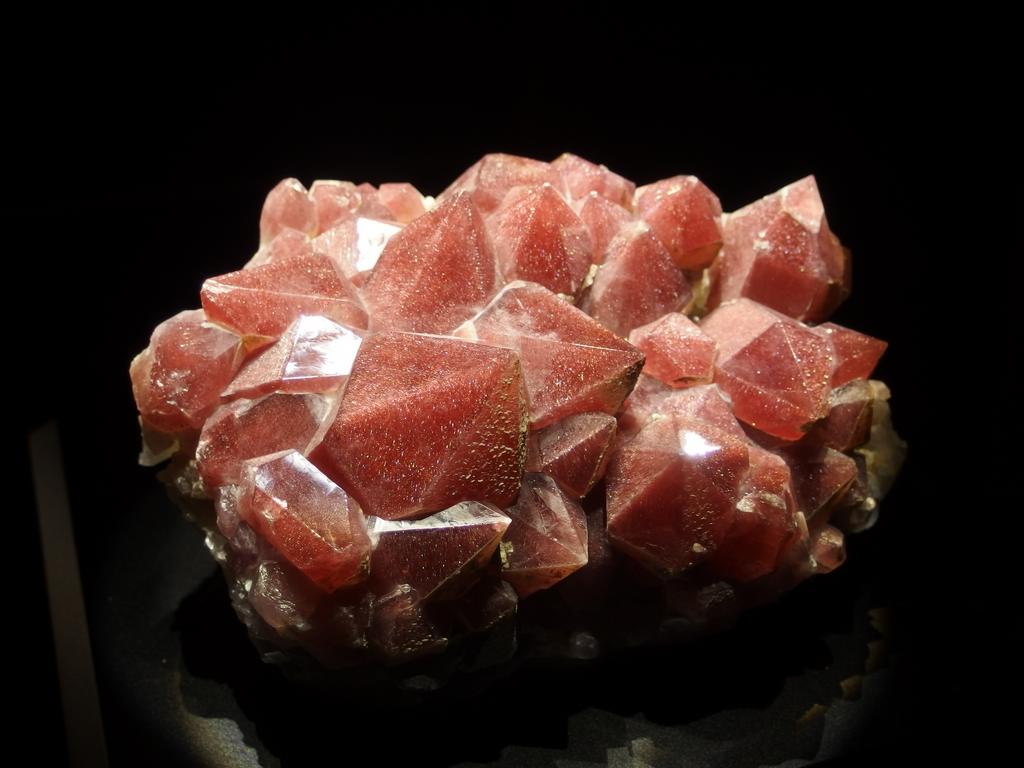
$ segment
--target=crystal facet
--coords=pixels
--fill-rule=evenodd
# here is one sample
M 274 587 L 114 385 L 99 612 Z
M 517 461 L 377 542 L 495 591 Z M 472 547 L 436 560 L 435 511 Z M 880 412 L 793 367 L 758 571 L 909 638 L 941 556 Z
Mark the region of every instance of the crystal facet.
M 242 345 L 238 335 L 208 323 L 205 313 L 201 309 L 181 312 L 158 326 L 153 333 L 149 346 L 132 361 L 131 378 L 137 406 L 144 424 L 164 433 L 178 433 L 201 428 L 206 418 L 215 408 L 221 391 L 229 385 L 242 360 Z
M 633 329 L 629 335 L 629 341 L 644 353 L 646 358 L 644 373 L 672 387 L 682 387 L 711 382 L 717 351 L 716 343 L 684 314 L 677 312 L 668 312 L 650 323 Z
M 570 200 L 580 200 L 591 194 L 595 194 L 622 207 L 630 206 L 636 188 L 634 183 L 611 171 L 603 165 L 598 165 L 570 153 L 564 153 L 552 162 L 552 167 L 561 175 Z
M 242 334 L 277 338 L 300 315 L 321 315 L 336 322 L 359 328 L 367 327 L 367 315 L 361 299 L 352 283 L 328 257 L 315 253 L 269 262 L 259 266 L 209 279 L 202 285 L 201 300 L 209 319 Z
M 510 523 L 509 517 L 496 507 L 476 502 L 462 502 L 448 509 L 417 520 L 387 520 L 371 517 L 370 530 L 375 542 L 371 564 L 371 588 L 383 594 L 403 583 L 415 589 L 420 599 L 427 600 L 436 593 L 448 592 L 449 597 L 460 586 L 472 585 L 473 579 L 491 558 Z
M 500 287 L 500 277 L 491 244 L 479 211 L 468 194 L 457 192 L 435 209 L 413 221 L 389 240 L 365 285 L 364 296 L 372 314 L 372 328 L 401 330 L 425 333 L 447 333 L 476 312 Z
M 444 337 L 382 331 L 364 341 L 346 386 L 337 416 L 311 460 L 356 497 L 367 514 L 387 519 L 403 519 L 445 509 L 463 499 L 506 505 L 515 499 L 525 458 L 526 404 L 520 361 L 512 351 Z
M 370 554 L 370 541 L 363 516 L 358 507 L 341 488 L 335 485 L 300 454 L 289 451 L 245 462 L 239 500 L 239 516 L 261 535 L 293 565 L 324 590 L 330 592 L 365 578 Z
M 550 183 L 532 187 L 519 187 L 510 192 L 490 219 L 490 231 L 502 273 L 507 280 L 519 279 L 539 283 L 554 292 L 574 297 L 581 291 L 592 261 L 590 237 L 587 228 Z
M 264 204 L 260 220 L 260 244 L 271 242 L 282 230 L 288 228 L 309 235 L 314 235 L 317 227 L 317 213 L 315 204 L 310 198 L 305 187 L 296 179 L 290 178 L 281 181 L 268 195 Z
M 200 435 L 196 453 L 197 468 L 207 487 L 212 488 L 239 481 L 242 461 L 290 449 L 305 453 L 316 443 L 315 439 L 334 414 L 335 397 L 316 394 L 291 394 L 278 392 L 266 395 L 255 400 L 239 399 L 221 407 L 208 418 Z
M 711 420 L 700 418 L 698 395 L 684 389 L 659 409 L 628 442 L 623 443 L 612 457 L 607 476 L 607 500 L 608 530 L 612 544 L 661 573 L 679 574 L 717 551 L 733 522 L 738 491 L 749 469 L 748 442 L 735 431 L 723 429 Z
M 668 250 L 677 265 L 685 269 L 700 269 L 711 263 L 722 245 L 721 224 L 722 209 L 718 198 L 694 176 L 678 176 L 636 189 L 635 206 L 638 215 L 650 225 L 655 234 Z
M 847 253 L 829 227 L 814 177 L 806 177 L 725 217 L 722 254 L 712 267 L 712 286 L 710 306 L 741 297 L 753 299 L 797 319 L 815 322 L 825 319 L 849 293 L 849 261 Z
M 595 264 L 602 264 L 605 260 L 609 246 L 624 225 L 632 221 L 631 214 L 625 209 L 592 192 L 584 199 L 579 208 L 579 218 L 589 231 L 592 246 L 593 260 Z
M 403 229 L 400 225 L 390 222 L 362 216 L 347 219 L 334 227 L 318 235 L 310 244 L 310 248 L 329 257 L 356 286 L 362 286 L 368 276 L 373 270 L 385 246 L 392 237 Z
M 325 392 L 335 389 L 345 381 L 350 372 L 362 340 L 362 333 L 318 315 L 301 315 L 292 324 L 280 339 L 246 364 L 223 391 L 224 398 L 257 396 L 274 392 Z
M 528 471 L 543 473 L 553 478 L 567 491 L 580 498 L 584 497 L 604 475 L 617 427 L 617 421 L 613 416 L 603 413 L 583 413 L 567 417 L 544 429 L 533 432 L 528 451 L 526 467 Z
M 524 479 L 518 502 L 507 510 L 512 520 L 502 548 L 502 575 L 516 590 L 521 599 L 537 591 L 551 586 L 585 565 L 587 561 L 587 524 L 583 509 L 548 476 L 529 473 Z
M 584 307 L 595 319 L 621 336 L 627 336 L 634 328 L 652 322 L 666 313 L 681 310 L 691 299 L 692 291 L 682 271 L 674 264 L 671 256 L 647 225 L 640 222 L 625 225 L 609 244 L 603 263 L 598 271 Z
M 490 213 L 496 209 L 510 190 L 518 186 L 533 186 L 548 183 L 561 189 L 562 183 L 560 175 L 551 164 L 528 158 L 499 153 L 487 155 L 468 169 L 439 196 L 439 202 L 445 201 L 463 191 L 470 193 L 473 202 L 481 212 Z
M 590 411 L 616 412 L 636 380 L 643 362 L 643 355 L 617 335 L 541 286 L 517 281 L 509 285 L 479 314 L 455 331 L 457 336 L 515 350 L 521 360 L 530 400 L 531 426 L 536 430 L 568 415 Z
M 799 439 L 812 424 L 828 414 L 830 385 L 835 359 L 831 344 L 811 329 L 792 319 L 747 299 L 740 299 L 721 306 L 704 319 L 700 328 L 719 345 L 714 379 L 732 399 L 737 418 L 755 428 L 774 436 L 789 440 Z

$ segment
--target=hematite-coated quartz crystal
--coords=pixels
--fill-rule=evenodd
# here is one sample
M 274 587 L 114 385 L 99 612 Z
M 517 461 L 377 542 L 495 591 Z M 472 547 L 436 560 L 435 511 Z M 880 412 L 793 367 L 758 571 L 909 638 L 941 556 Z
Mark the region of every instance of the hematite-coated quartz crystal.
M 731 214 L 698 178 L 680 175 L 642 186 L 573 154 L 548 162 L 499 154 L 484 156 L 434 201 L 410 185 L 284 180 L 269 193 L 259 223 L 260 247 L 241 270 L 205 280 L 199 309 L 182 312 L 159 325 L 130 370 L 143 433 L 143 464 L 171 461 L 162 476 L 187 513 L 206 530 L 209 547 L 224 570 L 235 607 L 267 659 L 309 669 L 363 666 L 435 682 L 521 656 L 594 656 L 600 649 L 654 642 L 717 628 L 743 608 L 772 599 L 806 578 L 838 567 L 845 558 L 844 535 L 872 526 L 906 450 L 889 423 L 888 388 L 870 378 L 886 343 L 824 320 L 849 292 L 849 254 L 829 228 L 815 179 L 806 177 Z

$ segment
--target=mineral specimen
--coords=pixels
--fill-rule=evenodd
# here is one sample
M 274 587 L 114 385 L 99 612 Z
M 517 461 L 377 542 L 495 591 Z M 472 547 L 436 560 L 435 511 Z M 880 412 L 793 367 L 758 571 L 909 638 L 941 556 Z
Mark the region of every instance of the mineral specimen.
M 143 463 L 172 459 L 164 475 L 174 495 L 201 527 L 228 580 L 234 606 L 268 659 L 343 668 L 377 661 L 437 678 L 509 660 L 519 637 L 525 654 L 590 657 L 601 648 L 662 640 L 684 625 L 689 636 L 844 562 L 846 534 L 871 526 L 905 452 L 889 421 L 888 388 L 870 378 L 886 343 L 824 320 L 849 292 L 849 255 L 829 227 L 815 180 L 806 178 L 733 213 L 723 213 L 718 198 L 694 176 L 675 176 L 641 187 L 602 166 L 568 153 L 548 162 L 495 153 L 474 164 L 434 201 L 408 184 L 283 180 L 270 192 L 259 220 L 259 249 L 241 270 L 206 280 L 200 293 L 203 309 L 182 312 L 158 326 L 130 372 L 144 437 Z

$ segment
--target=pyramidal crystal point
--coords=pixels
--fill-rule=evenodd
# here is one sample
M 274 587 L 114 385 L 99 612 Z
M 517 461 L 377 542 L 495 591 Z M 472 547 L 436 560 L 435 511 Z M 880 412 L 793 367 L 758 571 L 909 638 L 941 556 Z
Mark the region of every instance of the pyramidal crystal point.
M 285 179 L 269 191 L 259 222 L 259 251 L 238 256 L 238 271 L 207 278 L 196 300 L 203 306 L 161 322 L 129 370 L 143 434 L 142 464 L 172 460 L 162 478 L 207 535 L 237 610 L 266 659 L 304 669 L 383 667 L 398 682 L 414 662 L 420 679 L 438 681 L 516 659 L 516 637 L 527 635 L 534 655 L 574 657 L 661 638 L 681 621 L 699 631 L 844 563 L 846 535 L 871 527 L 907 449 L 891 426 L 889 388 L 872 378 L 886 342 L 826 320 L 849 292 L 849 253 L 829 226 L 824 203 L 828 193 L 810 176 L 729 213 L 707 184 L 680 173 L 641 186 L 601 164 L 568 152 L 549 162 L 499 153 L 482 157 L 434 199 L 407 183 Z

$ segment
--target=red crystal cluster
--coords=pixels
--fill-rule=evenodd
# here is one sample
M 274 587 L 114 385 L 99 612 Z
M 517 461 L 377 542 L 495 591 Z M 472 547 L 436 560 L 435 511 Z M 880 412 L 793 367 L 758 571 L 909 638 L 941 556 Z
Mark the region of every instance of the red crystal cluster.
M 329 666 L 375 657 L 397 662 L 429 654 L 514 616 L 518 605 L 554 592 L 567 612 L 594 606 L 613 581 L 662 595 L 664 615 L 702 619 L 717 606 L 762 600 L 844 560 L 844 532 L 866 528 L 897 469 L 903 447 L 889 425 L 886 386 L 869 379 L 886 343 L 824 320 L 849 292 L 849 255 L 829 227 L 814 178 L 804 178 L 731 214 L 695 176 L 675 176 L 640 188 L 602 166 L 567 153 L 551 163 L 496 153 L 482 158 L 433 201 L 408 184 L 282 181 L 267 196 L 260 221 L 260 249 L 242 270 L 205 280 L 199 309 L 182 312 L 160 325 L 130 370 L 144 435 L 144 464 L 174 457 L 166 477 L 209 533 L 208 542 L 229 575 L 236 607 L 257 636 L 283 648 L 301 648 Z

